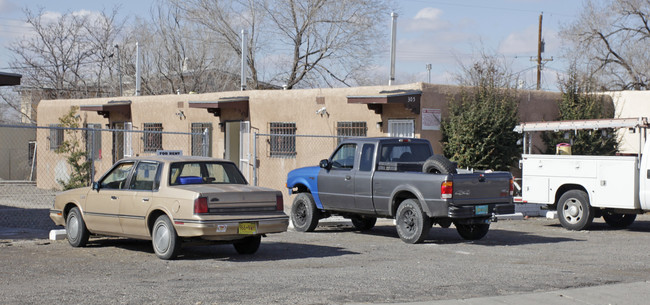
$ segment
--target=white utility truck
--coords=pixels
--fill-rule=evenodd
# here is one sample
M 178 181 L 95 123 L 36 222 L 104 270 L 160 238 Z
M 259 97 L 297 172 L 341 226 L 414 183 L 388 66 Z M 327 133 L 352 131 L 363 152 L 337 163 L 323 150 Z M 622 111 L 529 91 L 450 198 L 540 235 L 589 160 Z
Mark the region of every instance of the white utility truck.
M 587 228 L 592 222 L 594 217 L 603 217 L 606 223 L 613 227 L 623 228 L 633 224 L 637 214 L 650 212 L 650 171 L 648 158 L 650 158 L 650 141 L 646 141 L 646 130 L 649 126 L 647 118 L 634 118 L 632 119 L 620 119 L 538 122 L 526 123 L 516 126 L 515 131 L 523 134 L 524 152 L 520 164 L 522 171 L 521 202 L 547 205 L 550 211 L 556 211 L 562 226 L 570 230 L 581 230 Z M 596 132 L 605 128 L 626 129 L 625 133 L 639 133 L 639 149 L 636 155 L 626 156 L 545 155 L 539 154 L 531 154 L 531 144 L 532 132 L 545 131 L 573 131 L 585 128 Z

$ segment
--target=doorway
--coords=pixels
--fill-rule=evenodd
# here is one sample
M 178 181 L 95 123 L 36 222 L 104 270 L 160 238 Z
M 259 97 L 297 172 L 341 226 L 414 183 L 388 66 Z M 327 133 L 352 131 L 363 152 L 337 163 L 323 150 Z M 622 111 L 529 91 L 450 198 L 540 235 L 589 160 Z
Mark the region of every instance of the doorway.
M 246 179 L 249 180 L 250 164 L 250 121 L 232 121 L 225 123 L 225 140 L 224 159 L 229 160 L 237 164 Z

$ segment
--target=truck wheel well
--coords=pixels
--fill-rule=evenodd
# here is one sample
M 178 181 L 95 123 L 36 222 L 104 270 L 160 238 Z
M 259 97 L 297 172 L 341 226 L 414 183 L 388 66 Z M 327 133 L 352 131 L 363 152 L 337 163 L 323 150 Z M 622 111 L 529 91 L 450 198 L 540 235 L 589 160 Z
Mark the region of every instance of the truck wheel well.
M 560 198 L 563 194 L 571 190 L 581 190 L 588 194 L 587 190 L 581 185 L 575 184 L 566 184 L 559 187 L 555 194 L 555 197 L 554 204 L 551 206 L 555 209 L 557 209 L 557 205 Z
M 398 193 L 393 197 L 391 211 L 391 215 L 396 215 L 397 210 L 401 202 L 407 199 L 413 199 L 418 200 L 417 196 L 414 194 L 408 191 L 402 191 Z
M 295 194 L 300 193 L 310 193 L 310 191 L 308 187 L 302 184 L 297 184 L 293 187 L 298 190 L 291 192 Z

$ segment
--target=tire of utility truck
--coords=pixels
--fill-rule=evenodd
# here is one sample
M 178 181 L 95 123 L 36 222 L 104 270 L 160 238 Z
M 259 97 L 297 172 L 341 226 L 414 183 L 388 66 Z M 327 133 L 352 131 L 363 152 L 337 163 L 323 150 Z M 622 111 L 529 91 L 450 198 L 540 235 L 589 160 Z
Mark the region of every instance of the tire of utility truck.
M 587 193 L 581 190 L 570 190 L 563 194 L 560 198 L 557 205 L 557 212 L 561 225 L 568 230 L 582 230 L 587 228 L 592 223 L 594 216 L 594 210 L 590 205 Z
M 625 228 L 629 226 L 634 222 L 636 218 L 636 214 L 621 214 L 612 212 L 607 210 L 603 212 L 603 218 L 607 224 L 614 228 L 620 229 Z

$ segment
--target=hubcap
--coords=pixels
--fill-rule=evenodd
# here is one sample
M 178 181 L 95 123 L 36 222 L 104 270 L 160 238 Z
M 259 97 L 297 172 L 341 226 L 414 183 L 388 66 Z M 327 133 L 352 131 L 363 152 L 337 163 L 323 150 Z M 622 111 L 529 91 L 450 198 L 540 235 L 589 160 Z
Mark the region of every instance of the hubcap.
M 161 223 L 157 225 L 156 230 L 154 235 L 154 239 L 156 247 L 160 252 L 164 252 L 169 248 L 170 242 L 170 236 L 169 231 L 166 226 L 165 224 Z
M 67 234 L 68 232 L 68 237 L 72 240 L 76 240 L 78 235 L 79 225 L 78 219 L 73 215 L 70 219 L 68 223 L 68 229 Z
M 580 201 L 574 198 L 570 198 L 572 199 L 567 200 L 564 207 L 564 217 L 567 222 L 572 223 L 576 223 L 580 221 L 582 217 L 584 212 Z

